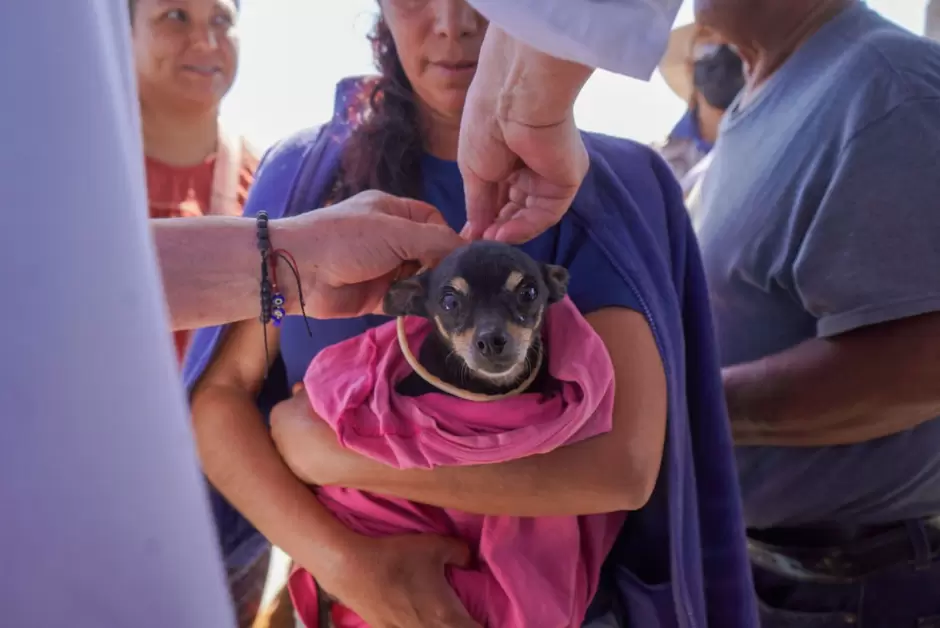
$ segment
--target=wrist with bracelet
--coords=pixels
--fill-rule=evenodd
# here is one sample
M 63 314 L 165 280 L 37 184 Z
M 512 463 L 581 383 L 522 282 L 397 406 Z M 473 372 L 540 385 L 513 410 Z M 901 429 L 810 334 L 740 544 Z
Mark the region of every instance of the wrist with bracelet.
M 285 249 L 274 248 L 270 240 L 269 219 L 267 212 L 261 211 L 256 218 L 257 247 L 260 254 L 260 314 L 259 318 L 263 325 L 266 357 L 268 353 L 267 326 L 270 322 L 276 327 L 280 327 L 286 315 L 285 305 L 286 299 L 278 284 L 277 277 L 277 262 L 283 261 L 292 274 L 296 284 L 300 309 L 308 335 L 313 337 L 305 311 L 305 303 L 299 270 L 292 254 Z

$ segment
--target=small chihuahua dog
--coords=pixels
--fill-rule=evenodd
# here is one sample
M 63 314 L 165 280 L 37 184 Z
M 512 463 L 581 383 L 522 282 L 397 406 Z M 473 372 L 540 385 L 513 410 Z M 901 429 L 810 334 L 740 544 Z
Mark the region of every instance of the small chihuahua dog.
M 567 292 L 569 273 L 564 267 L 537 262 L 517 248 L 497 242 L 477 241 L 454 251 L 435 268 L 392 285 L 384 300 L 384 311 L 391 316 L 416 315 L 432 320 L 434 332 L 429 334 L 418 352 L 418 360 L 430 374 L 451 385 L 472 393 L 498 395 L 512 391 L 530 376 L 541 347 L 541 331 L 547 307 L 561 300 Z M 435 389 L 414 372 L 397 387 L 400 394 L 419 396 Z M 543 371 L 547 361 L 542 359 Z

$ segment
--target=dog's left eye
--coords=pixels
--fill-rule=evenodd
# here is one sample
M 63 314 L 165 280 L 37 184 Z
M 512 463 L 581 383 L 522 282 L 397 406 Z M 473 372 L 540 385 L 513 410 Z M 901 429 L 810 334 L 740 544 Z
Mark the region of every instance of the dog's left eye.
M 538 296 L 538 292 L 535 286 L 526 286 L 520 290 L 519 295 L 520 299 L 525 302 L 532 302 L 536 300 Z
M 455 294 L 448 291 L 443 294 L 440 300 L 440 305 L 442 309 L 446 311 L 450 311 L 456 308 L 459 303 L 457 298 Z

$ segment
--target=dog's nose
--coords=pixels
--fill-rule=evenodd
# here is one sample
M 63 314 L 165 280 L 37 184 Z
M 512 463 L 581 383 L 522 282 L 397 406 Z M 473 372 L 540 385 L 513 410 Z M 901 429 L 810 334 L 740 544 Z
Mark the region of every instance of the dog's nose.
M 503 330 L 491 330 L 478 333 L 476 340 L 477 349 L 485 356 L 492 357 L 501 355 L 505 349 L 508 343 L 508 335 Z

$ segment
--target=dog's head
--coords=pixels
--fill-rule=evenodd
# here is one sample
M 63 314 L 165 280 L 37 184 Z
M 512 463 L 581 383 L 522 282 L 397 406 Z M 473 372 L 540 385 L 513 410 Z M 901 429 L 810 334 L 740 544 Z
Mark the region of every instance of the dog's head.
M 567 270 L 560 266 L 539 263 L 517 248 L 496 242 L 478 241 L 456 250 L 433 269 L 392 285 L 384 301 L 385 312 L 392 316 L 414 315 L 429 318 L 433 323 L 438 335 L 463 362 L 473 376 L 496 386 L 505 386 L 522 378 L 527 371 L 526 359 L 531 348 L 537 343 L 547 307 L 565 297 L 569 276 Z

